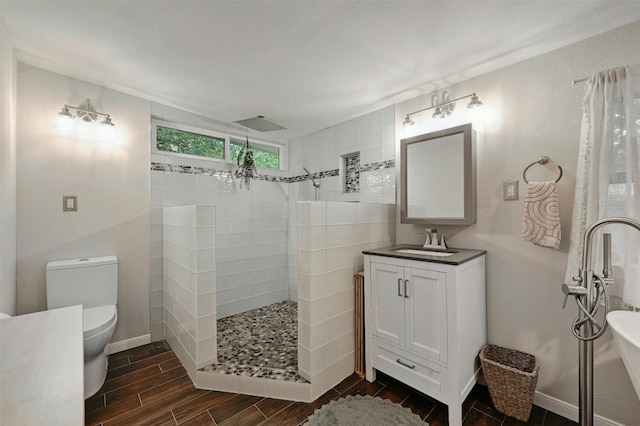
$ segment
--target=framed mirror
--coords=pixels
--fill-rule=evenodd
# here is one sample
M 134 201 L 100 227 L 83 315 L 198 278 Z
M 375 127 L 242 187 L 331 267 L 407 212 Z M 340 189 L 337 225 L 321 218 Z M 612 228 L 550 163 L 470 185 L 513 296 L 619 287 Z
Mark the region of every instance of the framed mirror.
M 476 175 L 475 152 L 475 133 L 470 123 L 463 125 L 401 140 L 401 223 L 456 225 L 469 225 L 476 222 Z

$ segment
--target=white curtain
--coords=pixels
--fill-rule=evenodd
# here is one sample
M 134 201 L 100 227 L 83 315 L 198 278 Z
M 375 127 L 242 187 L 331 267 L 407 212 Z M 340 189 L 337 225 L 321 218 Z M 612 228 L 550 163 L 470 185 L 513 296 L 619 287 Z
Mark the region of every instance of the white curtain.
M 591 223 L 604 217 L 626 217 L 640 220 L 640 160 L 639 156 L 640 126 L 640 68 L 636 66 L 616 68 L 596 73 L 586 84 L 583 102 L 583 113 L 569 254 L 565 282 L 571 283 L 582 262 L 584 232 Z M 625 280 L 628 293 L 634 285 L 640 290 L 640 233 L 625 225 L 612 225 L 604 228 L 603 232 L 611 233 L 615 286 L 611 290 L 612 295 L 622 297 Z M 593 245 L 594 261 L 594 272 L 602 273 L 601 237 L 597 235 Z

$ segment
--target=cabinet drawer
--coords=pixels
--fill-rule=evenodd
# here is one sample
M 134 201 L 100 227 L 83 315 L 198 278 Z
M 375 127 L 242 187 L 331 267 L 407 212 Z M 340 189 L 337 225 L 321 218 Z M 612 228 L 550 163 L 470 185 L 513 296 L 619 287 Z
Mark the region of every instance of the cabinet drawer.
M 419 383 L 427 389 L 432 390 L 446 394 L 447 390 L 446 382 L 447 376 L 447 369 L 438 364 L 417 356 L 407 351 L 374 338 L 372 340 L 372 353 L 374 365 L 377 363 L 390 369 Z

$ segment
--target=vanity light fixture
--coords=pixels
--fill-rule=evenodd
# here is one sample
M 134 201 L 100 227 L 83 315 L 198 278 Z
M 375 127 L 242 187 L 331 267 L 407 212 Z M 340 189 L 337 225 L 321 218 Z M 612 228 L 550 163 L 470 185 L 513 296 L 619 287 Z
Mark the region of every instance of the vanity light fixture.
M 429 110 L 434 109 L 433 118 L 445 118 L 450 115 L 455 109 L 455 102 L 466 98 L 472 98 L 466 108 L 472 109 L 484 105 L 479 99 L 476 93 L 474 93 L 451 100 L 447 91 L 443 91 L 441 101 L 436 94 L 432 95 L 431 100 L 431 106 L 426 108 L 422 109 L 406 114 L 403 125 L 408 126 L 415 124 L 415 122 L 411 117 L 412 115 Z
M 103 131 L 106 135 L 111 135 L 113 132 L 114 125 L 109 114 L 98 112 L 95 109 L 91 104 L 88 98 L 77 107 L 70 106 L 65 104 L 57 115 L 54 124 L 54 128 L 63 132 L 68 133 L 76 128 L 74 120 L 79 119 L 82 123 L 91 124 L 97 123 L 102 127 Z M 72 109 L 76 114 L 72 113 Z M 98 121 L 101 117 L 102 119 Z
M 431 102 L 432 106 L 430 107 L 435 108 L 433 118 L 444 118 L 449 115 L 454 111 L 455 107 L 455 102 L 451 102 L 448 91 L 444 91 L 442 95 L 442 101 L 440 102 L 438 101 L 438 97 L 436 94 L 432 95 Z

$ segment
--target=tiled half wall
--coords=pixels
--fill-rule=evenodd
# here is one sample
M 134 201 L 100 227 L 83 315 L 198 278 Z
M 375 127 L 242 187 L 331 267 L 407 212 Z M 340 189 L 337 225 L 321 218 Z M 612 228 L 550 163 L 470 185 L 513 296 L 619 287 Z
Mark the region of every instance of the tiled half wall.
M 216 331 L 217 331 L 216 302 L 215 223 L 216 219 L 215 206 L 191 206 L 168 207 L 163 209 L 164 259 L 164 313 L 166 326 L 165 331 L 168 340 L 192 378 L 195 378 L 195 370 L 212 362 L 216 362 L 217 354 Z
M 363 250 L 390 245 L 395 241 L 395 206 L 382 203 L 321 202 L 299 202 L 297 215 L 298 229 L 298 356 L 299 374 L 312 383 L 304 400 L 317 398 L 353 371 L 354 365 L 354 326 L 355 314 L 354 291 L 354 274 L 363 269 Z M 218 253 L 226 253 L 216 230 L 219 215 L 217 206 L 192 205 L 163 208 L 164 302 L 165 336 L 191 376 L 195 379 L 197 369 L 217 360 L 216 324 L 218 304 L 217 295 L 228 288 L 219 288 L 220 283 L 228 282 L 228 276 L 216 266 Z M 247 277 L 265 276 L 269 273 L 267 268 L 254 274 L 249 269 Z M 276 302 L 268 296 L 261 302 L 272 303 Z
M 319 202 L 298 202 L 298 266 L 298 362 L 299 374 L 311 382 L 312 400 L 318 397 L 354 371 L 355 310 L 354 277 L 356 272 L 363 270 L 363 250 L 392 245 L 395 241 L 395 205 L 383 204 L 317 201 Z

